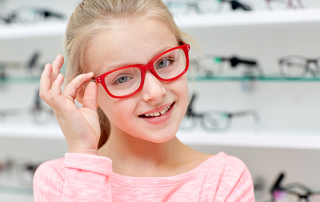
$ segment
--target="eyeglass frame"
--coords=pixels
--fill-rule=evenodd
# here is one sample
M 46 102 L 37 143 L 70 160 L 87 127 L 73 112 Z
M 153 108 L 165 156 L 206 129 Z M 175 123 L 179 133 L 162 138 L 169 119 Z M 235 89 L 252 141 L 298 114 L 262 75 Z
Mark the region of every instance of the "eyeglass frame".
M 278 60 L 280 71 L 280 73 L 282 77 L 290 79 L 301 79 L 305 77 L 309 72 L 314 78 L 319 77 L 320 73 L 320 64 L 319 66 L 320 57 L 313 58 L 309 58 L 304 56 L 298 55 L 290 55 L 282 57 Z M 299 77 L 292 77 L 288 74 L 285 73 L 282 66 L 285 63 L 291 60 L 293 59 L 291 58 L 298 58 L 304 60 L 305 64 L 304 71 Z M 314 72 L 314 70 L 310 68 L 310 64 L 312 64 L 312 63 L 316 65 L 316 69 Z
M 190 64 L 193 65 L 198 72 L 201 72 L 203 68 L 201 65 L 205 58 L 219 58 L 221 61 L 221 63 L 229 63 L 229 64 L 232 69 L 236 69 L 239 65 L 244 65 L 247 71 L 251 71 L 254 69 L 257 71 L 258 77 L 264 77 L 264 72 L 257 59 L 245 59 L 234 55 L 229 57 L 212 54 L 204 54 L 206 55 L 197 56 L 199 57 L 190 60 Z M 220 74 L 223 70 L 223 66 L 220 71 L 216 72 L 215 72 L 211 70 L 205 70 L 206 77 L 217 77 L 221 76 Z M 244 76 L 249 76 L 245 74 Z
M 294 3 L 293 1 L 295 0 L 288 0 L 286 6 L 287 7 L 283 9 L 289 8 L 293 8 L 293 3 Z M 273 10 L 272 6 L 270 5 L 272 4 L 271 1 L 273 0 L 266 0 L 267 6 L 267 7 L 269 10 Z M 296 0 L 297 4 L 298 2 L 299 8 L 305 8 L 302 2 L 300 1 L 302 0 Z
M 151 61 L 144 65 L 138 64 L 130 65 L 117 68 L 107 72 L 99 76 L 92 78 L 91 81 L 94 82 L 100 83 L 104 88 L 107 93 L 113 98 L 118 98 L 118 99 L 122 98 L 126 98 L 131 96 L 135 94 L 141 90 L 144 84 L 145 79 L 145 75 L 148 70 L 158 79 L 162 81 L 172 81 L 180 77 L 187 72 L 187 71 L 189 67 L 189 55 L 188 53 L 190 49 L 190 45 L 182 42 L 180 42 L 184 45 L 177 46 L 161 53 L 154 57 Z M 141 73 L 141 82 L 139 88 L 133 92 L 129 94 L 121 96 L 116 96 L 111 93 L 108 89 L 105 83 L 105 77 L 110 74 L 116 71 L 124 69 L 128 69 L 126 68 L 139 68 Z M 169 79 L 164 79 L 160 77 L 154 69 L 153 63 L 159 58 L 167 53 L 177 49 L 182 49 L 185 55 L 186 61 L 186 66 L 183 72 L 179 74 L 179 75 Z
M 193 109 L 194 101 L 198 94 L 194 93 L 193 92 L 187 108 L 185 115 L 185 117 L 190 118 L 193 120 L 193 125 L 192 123 L 191 127 L 184 128 L 180 126 L 180 130 L 185 130 L 189 129 L 191 130 L 195 128 L 197 123 L 197 121 L 199 121 L 202 128 L 207 131 L 225 132 L 229 130 L 231 126 L 231 122 L 233 117 L 248 115 L 252 115 L 254 120 L 255 125 L 260 125 L 260 118 L 259 114 L 256 110 L 252 109 L 245 110 L 236 112 L 231 112 L 220 110 L 208 110 L 205 112 L 195 112 Z M 212 112 L 218 114 L 222 114 L 226 115 L 227 120 L 225 126 L 221 128 L 209 128 L 204 124 L 204 120 L 206 115 L 210 114 L 210 112 Z
M 274 202 L 275 202 L 276 198 L 275 197 L 275 193 L 278 191 L 283 191 L 289 194 L 296 195 L 298 198 L 299 196 L 299 202 L 303 199 L 306 199 L 306 201 L 310 201 L 309 198 L 310 196 L 315 195 L 320 195 L 320 191 L 313 191 L 308 187 L 303 184 L 299 183 L 290 183 L 285 185 L 281 185 L 283 180 L 285 176 L 285 172 L 281 172 L 275 182 L 273 186 L 271 187 L 270 192 L 272 197 L 271 201 Z M 300 188 L 300 189 L 305 191 L 307 193 L 305 194 L 301 194 L 293 190 L 290 190 L 294 188 Z
M 252 10 L 250 6 L 243 3 L 237 0 L 219 0 L 219 5 L 217 9 L 212 12 L 220 12 L 222 9 L 223 3 L 230 3 L 231 7 L 232 10 L 236 10 L 240 8 L 246 11 L 248 11 Z M 199 6 L 199 1 L 189 2 L 180 2 L 170 1 L 166 3 L 167 6 L 170 10 L 170 6 L 171 8 L 173 4 L 183 4 L 188 6 L 187 10 L 186 11 L 193 9 L 198 13 L 206 13 L 200 9 Z M 203 0 L 201 1 L 205 1 L 207 0 Z

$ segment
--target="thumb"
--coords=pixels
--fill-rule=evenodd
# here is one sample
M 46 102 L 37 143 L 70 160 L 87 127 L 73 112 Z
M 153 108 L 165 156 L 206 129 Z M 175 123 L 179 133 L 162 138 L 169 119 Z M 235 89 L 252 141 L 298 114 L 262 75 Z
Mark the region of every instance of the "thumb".
M 97 101 L 98 87 L 97 85 L 99 84 L 92 82 L 90 82 L 87 86 L 84 93 L 83 100 L 83 107 L 86 107 L 92 110 L 97 111 Z

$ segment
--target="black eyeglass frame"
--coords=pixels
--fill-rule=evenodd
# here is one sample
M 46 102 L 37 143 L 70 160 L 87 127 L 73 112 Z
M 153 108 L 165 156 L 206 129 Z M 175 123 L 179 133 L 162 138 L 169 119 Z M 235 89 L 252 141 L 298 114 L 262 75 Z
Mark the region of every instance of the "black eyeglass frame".
M 255 110 L 251 109 L 237 112 L 231 112 L 220 110 L 208 110 L 205 112 L 194 112 L 193 107 L 195 98 L 197 97 L 196 93 L 193 93 L 192 95 L 185 114 L 185 117 L 190 118 L 191 118 L 193 123 L 188 127 L 186 128 L 180 127 L 181 130 L 189 129 L 193 129 L 195 128 L 198 121 L 199 121 L 202 128 L 207 131 L 210 131 L 225 132 L 229 130 L 231 126 L 232 118 L 235 117 L 240 116 L 251 115 L 253 116 L 255 125 L 259 125 L 260 123 L 260 118 L 259 113 Z M 226 124 L 222 127 L 218 128 L 208 128 L 204 122 L 205 117 L 210 115 L 211 113 L 222 115 L 227 118 Z
M 205 54 L 189 60 L 190 64 L 191 67 L 195 68 L 195 70 L 199 72 L 204 71 L 206 77 L 217 77 L 221 76 L 225 63 L 229 63 L 230 67 L 233 69 L 235 69 L 239 67 L 239 65 L 243 65 L 246 69 L 247 73 L 245 71 L 244 76 L 248 76 L 253 77 L 252 72 L 254 71 L 258 72 L 256 76 L 260 77 L 264 77 L 264 72 L 258 61 L 254 59 L 248 59 L 240 57 L 234 55 L 230 57 L 212 54 Z M 218 58 L 222 63 L 220 68 L 222 68 L 216 72 L 213 71 L 201 65 L 203 60 L 207 59 L 211 59 L 209 58 Z
M 304 185 L 300 183 L 291 183 L 284 185 L 282 185 L 282 182 L 285 176 L 285 172 L 281 172 L 277 178 L 274 184 L 270 190 L 270 192 L 272 197 L 271 201 L 274 202 L 276 202 L 275 193 L 278 191 L 283 191 L 289 194 L 291 194 L 296 196 L 299 198 L 297 202 L 302 202 L 300 201 L 304 200 L 307 202 L 313 202 L 308 198 L 313 195 L 319 195 L 320 197 L 320 191 L 312 191 L 311 189 Z M 302 194 L 298 192 L 293 190 L 294 188 L 298 188 L 306 192 L 304 193 L 306 194 Z

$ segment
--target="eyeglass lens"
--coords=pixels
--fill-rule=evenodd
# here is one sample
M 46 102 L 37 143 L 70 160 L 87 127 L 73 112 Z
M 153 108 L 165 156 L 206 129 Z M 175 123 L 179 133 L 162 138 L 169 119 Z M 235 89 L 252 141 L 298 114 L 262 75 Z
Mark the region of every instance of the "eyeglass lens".
M 203 127 L 209 130 L 222 130 L 226 128 L 228 124 L 229 118 L 225 115 L 227 114 L 221 113 L 205 113 L 203 119 L 201 123 Z
M 292 78 L 298 77 L 296 78 L 304 76 L 307 72 L 306 73 L 306 69 L 307 61 L 302 58 L 298 58 L 292 57 L 284 60 L 281 64 L 281 72 L 285 75 L 289 77 L 294 77 Z
M 225 64 L 223 60 L 218 56 L 205 56 L 204 58 L 200 58 L 201 70 L 199 73 L 200 75 L 199 76 L 218 76 L 222 72 L 224 64 Z M 202 75 L 200 74 L 204 74 L 205 75 Z
M 128 95 L 138 90 L 141 84 L 142 80 L 142 73 L 139 67 L 130 67 L 128 68 L 120 69 L 109 74 L 105 78 L 105 83 L 107 88 L 112 95 L 117 96 L 123 96 Z M 153 68 L 160 78 L 165 79 L 171 79 L 179 75 L 185 70 L 186 66 L 186 59 L 184 51 L 181 49 L 175 49 L 161 56 L 153 62 Z
M 284 59 L 283 59 L 281 63 L 280 64 L 280 69 L 282 74 L 287 77 L 296 78 L 300 78 L 305 76 L 308 71 L 314 76 L 319 76 L 320 74 L 320 59 L 309 62 L 308 61 L 307 59 L 300 57 L 288 57 Z
M 306 197 L 301 197 L 301 198 L 296 194 L 292 193 L 289 193 L 285 191 L 275 191 L 273 194 L 274 198 L 274 202 L 320 202 L 320 194 L 311 195 L 305 198 Z
M 216 112 L 217 113 L 212 112 L 213 113 L 206 113 L 202 114 L 201 119 L 200 117 L 202 127 L 207 130 L 217 130 L 217 131 L 226 129 L 228 126 L 230 120 L 226 113 Z M 197 117 L 189 116 L 185 116 L 182 121 L 180 125 L 180 128 L 183 129 L 190 129 L 196 126 Z

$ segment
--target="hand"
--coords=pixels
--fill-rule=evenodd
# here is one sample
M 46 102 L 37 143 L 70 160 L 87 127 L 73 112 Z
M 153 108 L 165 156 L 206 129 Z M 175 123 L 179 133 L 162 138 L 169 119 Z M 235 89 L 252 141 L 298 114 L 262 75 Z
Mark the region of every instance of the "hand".
M 67 142 L 69 150 L 69 152 L 97 155 L 98 144 L 100 136 L 100 129 L 99 120 L 97 112 L 97 95 L 98 87 L 96 83 L 90 82 L 85 89 L 83 99 L 83 107 L 78 109 L 75 105 L 75 101 L 77 92 L 85 83 L 90 81 L 94 74 L 93 73 L 81 74 L 72 80 L 66 87 L 62 94 L 61 87 L 64 79 L 62 74 L 60 74 L 60 68 L 62 67 L 64 59 L 62 55 L 58 55 L 54 62 L 51 64 L 47 63 L 41 76 L 40 85 L 40 90 L 39 95 L 46 103 L 52 107 L 54 111 L 60 126 Z

